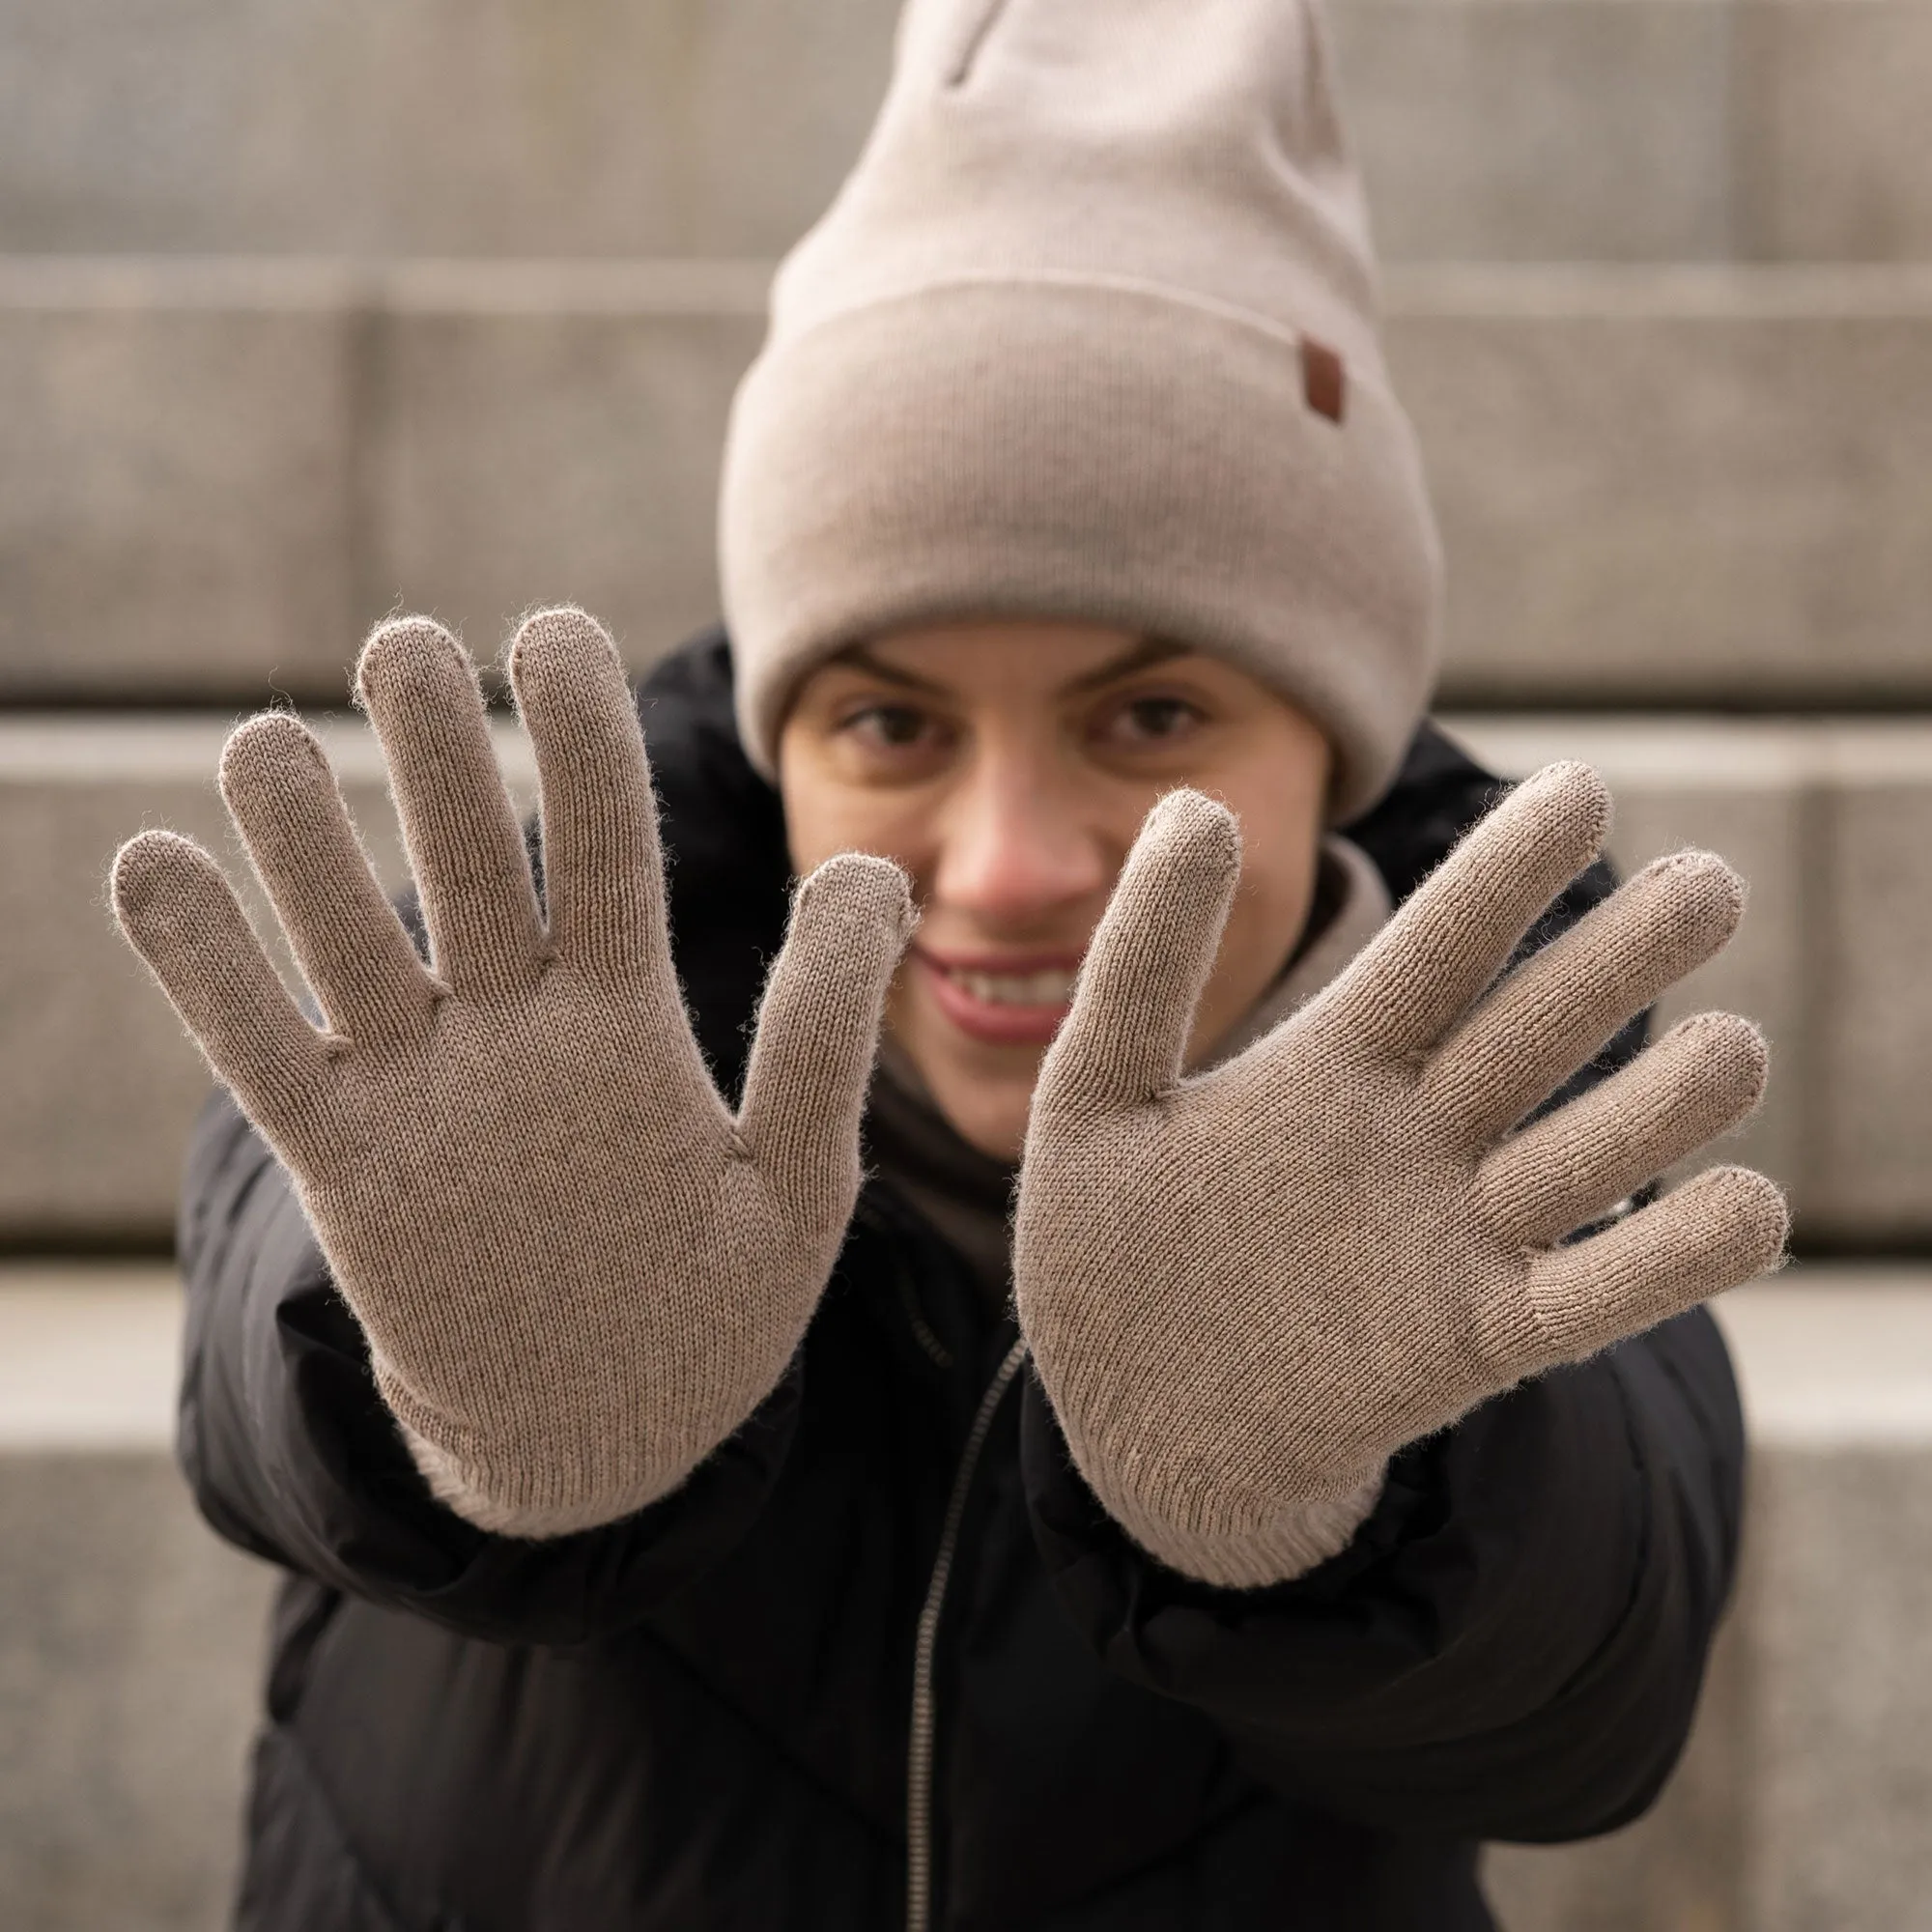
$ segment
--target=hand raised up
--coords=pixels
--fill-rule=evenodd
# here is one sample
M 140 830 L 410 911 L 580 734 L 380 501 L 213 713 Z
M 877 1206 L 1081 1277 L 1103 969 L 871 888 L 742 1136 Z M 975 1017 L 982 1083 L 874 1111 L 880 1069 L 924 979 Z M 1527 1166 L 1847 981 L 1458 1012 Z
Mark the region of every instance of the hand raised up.
M 1765 1045 L 1748 1022 L 1718 1013 L 1690 1019 L 1600 1086 L 1527 1125 L 1518 1125 L 1627 1021 L 1728 941 L 1743 907 L 1742 882 L 1711 854 L 1684 852 L 1642 870 L 1577 926 L 1499 980 L 1526 929 L 1601 850 L 1610 801 L 1587 767 L 1559 764 L 1524 783 L 1480 825 L 1326 992 L 1225 1066 L 1184 1078 L 1181 1055 L 1239 872 L 1238 838 L 1230 813 L 1194 792 L 1173 793 L 1151 813 L 1092 944 L 1068 1019 L 1048 1055 L 1033 1103 L 1015 1226 L 1015 1294 L 1037 1370 L 1083 1473 L 1112 1516 L 1150 1551 L 1187 1574 L 1228 1585 L 1262 1585 L 1298 1573 L 1341 1547 L 1375 1499 L 1388 1455 L 1535 1372 L 1590 1354 L 1762 1271 L 1780 1255 L 1787 1224 L 1781 1195 L 1759 1174 L 1720 1167 L 1583 1241 L 1561 1241 L 1752 1111 L 1765 1083 Z
M 113 869 L 115 914 L 222 1079 L 290 1169 L 317 1236 L 369 1338 L 380 1387 L 436 1492 L 474 1523 L 514 1534 L 554 1535 L 620 1518 L 675 1488 L 775 1388 L 799 1342 L 836 1257 L 858 1187 L 857 1131 L 886 988 L 913 922 L 904 877 L 888 862 L 850 854 L 828 862 L 798 887 L 787 942 L 769 977 L 741 1110 L 734 1119 L 715 1089 L 691 1034 L 669 949 L 655 807 L 637 715 L 614 647 L 592 619 L 568 609 L 531 617 L 511 648 L 510 676 L 535 753 L 541 787 L 546 919 L 495 758 L 473 669 L 456 639 L 425 618 L 385 624 L 364 648 L 355 683 L 384 753 L 432 946 L 426 970 L 369 868 L 321 748 L 296 717 L 270 712 L 240 726 L 221 758 L 221 788 L 327 1024 L 318 1032 L 290 1000 L 215 864 L 188 840 L 154 831 L 126 845 Z

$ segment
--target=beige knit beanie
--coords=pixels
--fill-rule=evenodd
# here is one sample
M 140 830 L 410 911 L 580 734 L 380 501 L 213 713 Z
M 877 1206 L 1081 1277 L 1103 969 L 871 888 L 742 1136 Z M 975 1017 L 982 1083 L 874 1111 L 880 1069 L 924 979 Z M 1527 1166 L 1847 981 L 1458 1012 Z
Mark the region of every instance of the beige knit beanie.
M 803 675 L 852 641 L 912 624 L 1001 615 L 1092 620 L 1178 640 L 1230 659 L 1280 691 L 1323 726 L 1339 753 L 1333 814 L 1346 819 L 1384 790 L 1428 696 L 1436 648 L 1440 559 L 1414 440 L 1388 384 L 1376 328 L 1372 254 L 1363 197 L 1338 125 L 1323 32 L 1309 0 L 912 0 L 900 23 L 895 76 L 867 148 L 833 207 L 779 271 L 766 345 L 736 394 L 721 497 L 721 565 L 747 752 L 770 776 L 783 716 Z

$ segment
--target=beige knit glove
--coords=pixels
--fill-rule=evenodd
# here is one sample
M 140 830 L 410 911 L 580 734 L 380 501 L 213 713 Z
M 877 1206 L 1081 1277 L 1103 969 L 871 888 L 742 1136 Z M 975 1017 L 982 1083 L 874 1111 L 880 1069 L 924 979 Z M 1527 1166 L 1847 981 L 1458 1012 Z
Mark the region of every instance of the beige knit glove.
M 381 739 L 420 895 L 435 963 L 426 971 L 371 872 L 318 743 L 293 715 L 268 712 L 238 728 L 221 758 L 221 788 L 328 1025 L 318 1033 L 291 1002 L 213 861 L 183 838 L 150 831 L 124 847 L 113 869 L 114 911 L 209 1059 L 288 1167 L 339 1286 L 369 1336 L 378 1384 L 435 1492 L 488 1530 L 550 1537 L 617 1519 L 670 1492 L 775 1389 L 802 1338 L 840 1244 L 859 1183 L 858 1128 L 886 988 L 913 922 L 904 876 L 883 859 L 835 857 L 798 887 L 787 942 L 771 972 L 736 1120 L 709 1079 L 686 1016 L 669 949 L 654 800 L 637 715 L 611 639 L 582 612 L 557 610 L 529 619 L 513 644 L 509 670 L 539 765 L 548 919 L 544 924 L 517 820 L 494 760 L 473 668 L 452 636 L 421 617 L 384 625 L 362 652 L 356 689 Z
M 1106 1510 L 1144 1548 L 1177 1570 L 1218 1585 L 1257 1587 L 1299 1574 L 1341 1548 L 1375 1502 L 1389 1455 L 1539 1370 L 1583 1357 L 1761 1272 L 1780 1256 L 1787 1215 L 1776 1186 L 1743 1168 L 1718 1168 L 1582 1242 L 1555 1244 L 1751 1111 L 1765 1083 L 1766 1048 L 1749 1023 L 1724 1014 L 1692 1017 L 1599 1087 L 1512 1132 L 1628 1019 L 1727 941 L 1742 911 L 1743 883 L 1715 856 L 1688 851 L 1656 863 L 1504 980 L 1497 977 L 1529 926 L 1602 847 L 1610 801 L 1593 771 L 1570 763 L 1545 769 L 1488 816 L 1327 991 L 1243 1053 L 1203 1076 L 1182 1077 L 1182 1051 L 1239 871 L 1238 837 L 1229 812 L 1194 792 L 1174 792 L 1151 813 L 1093 942 L 1068 1019 L 1048 1055 L 1033 1104 L 1017 1206 L 1014 1264 L 1019 1317 L 1075 1462 Z

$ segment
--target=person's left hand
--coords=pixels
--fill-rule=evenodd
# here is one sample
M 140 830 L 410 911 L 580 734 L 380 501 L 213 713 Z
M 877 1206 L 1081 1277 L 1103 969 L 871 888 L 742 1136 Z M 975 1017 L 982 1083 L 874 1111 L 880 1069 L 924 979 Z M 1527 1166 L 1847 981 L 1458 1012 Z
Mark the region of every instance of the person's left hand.
M 1602 847 L 1610 801 L 1594 772 L 1577 764 L 1547 768 L 1488 816 L 1328 990 L 1225 1066 L 1185 1078 L 1181 1057 L 1239 873 L 1239 839 L 1231 814 L 1196 792 L 1172 793 L 1151 811 L 1091 946 L 1068 1018 L 1046 1058 L 1031 1109 L 1014 1234 L 1018 1317 L 1073 1457 L 1102 1504 L 1141 1546 L 1175 1569 L 1219 1585 L 1259 1586 L 1301 1573 L 1344 1546 L 1378 1496 L 1388 1456 L 1535 1372 L 1585 1356 L 1767 1269 L 1782 1251 L 1787 1215 L 1777 1187 L 1748 1169 L 1718 1168 L 1583 1241 L 1563 1240 L 1753 1110 L 1765 1083 L 1766 1047 L 1749 1023 L 1723 1013 L 1692 1017 L 1604 1083 L 1525 1126 L 1519 1124 L 1633 1016 L 1729 940 L 1743 907 L 1743 882 L 1712 854 L 1682 852 L 1645 868 L 1572 930 L 1499 980 L 1524 932 Z

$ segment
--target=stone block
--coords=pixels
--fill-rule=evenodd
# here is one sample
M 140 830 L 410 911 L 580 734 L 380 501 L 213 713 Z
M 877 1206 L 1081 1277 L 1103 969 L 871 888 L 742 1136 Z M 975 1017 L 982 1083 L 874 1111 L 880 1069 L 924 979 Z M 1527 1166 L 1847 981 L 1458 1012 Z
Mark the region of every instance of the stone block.
M 167 1454 L 68 1451 L 0 1454 L 0 1530 L 9 1557 L 0 1574 L 0 1873 L 8 1923 L 19 1932 L 213 1932 L 226 1921 L 239 1851 L 242 1777 L 255 1719 L 270 1574 L 220 1544 L 198 1519 Z
M 0 614 L 0 701 L 55 704 L 71 700 L 343 703 L 350 665 L 368 626 L 401 606 L 471 622 L 486 661 L 518 612 L 539 601 L 581 601 L 610 622 L 639 665 L 716 615 L 714 503 L 725 418 L 736 379 L 761 339 L 768 270 L 753 263 L 416 264 L 353 274 L 298 263 L 0 262 L 0 394 L 14 430 L 0 453 L 0 561 L 12 592 Z
M 1726 1006 L 1759 1020 L 1774 1043 L 1773 1084 L 1759 1119 L 1719 1153 L 1763 1166 L 1789 1189 L 1803 1238 L 1864 1249 L 1919 1242 L 1932 1227 L 1932 984 L 1923 963 L 1932 945 L 1932 724 L 1911 720 L 1795 724 L 1737 720 L 1587 717 L 1499 718 L 1455 714 L 1451 727 L 1481 757 L 1506 775 L 1521 775 L 1557 756 L 1581 756 L 1602 770 L 1619 800 L 1611 851 L 1626 869 L 1686 843 L 1722 851 L 1751 881 L 1751 900 L 1741 934 L 1723 955 L 1660 1003 L 1660 1025 L 1700 1006 Z
M 555 273 L 539 268 L 412 270 L 391 278 L 384 323 L 383 411 L 370 429 L 369 575 L 376 600 L 433 610 L 463 624 L 481 649 L 535 602 L 575 600 L 599 614 L 639 667 L 717 617 L 716 495 L 725 419 L 737 380 L 763 337 L 765 271 L 661 264 Z
M 17 701 L 268 690 L 277 677 L 307 690 L 326 675 L 340 692 L 340 664 L 353 650 L 354 327 L 343 277 L 304 268 L 268 277 L 220 269 L 0 262 L 0 415 L 8 423 L 0 474 L 0 695 Z
M 0 1264 L 0 1453 L 51 1451 L 154 1453 L 172 1442 L 181 1350 L 182 1298 L 173 1267 L 154 1263 L 15 1262 Z
M 857 151 L 883 91 L 896 0 L 817 0 L 814 5 L 581 0 L 537 9 L 517 0 L 76 0 L 74 5 L 0 13 L 0 234 L 14 250 L 345 254 L 763 255 L 780 251 L 824 208 Z
M 1820 1269 L 1821 1285 L 1807 1288 L 1807 1273 L 1733 1299 L 1724 1314 L 1758 1436 L 1746 1617 L 1750 1681 L 1749 1920 L 1754 1932 L 1887 1932 L 1932 1923 L 1932 1759 L 1925 1747 L 1932 1712 L 1932 1501 L 1926 1460 L 1932 1449 L 1932 1295 L 1921 1268 Z
M 181 1300 L 169 1269 L 20 1268 L 0 1270 L 0 1888 L 8 1926 L 25 1932 L 213 1932 L 227 1919 L 240 1842 L 240 1809 L 246 1752 L 257 1716 L 270 1572 L 220 1543 L 199 1519 L 168 1453 Z
M 1924 164 L 1925 103 L 1932 95 L 1932 13 L 1918 0 L 1866 0 L 1853 7 L 1779 0 L 1779 4 L 1741 4 L 1724 9 L 1735 46 L 1737 253 L 1763 260 L 1920 261 L 1932 254 L 1932 181 Z
M 1919 0 L 1576 0 L 1552 7 L 1509 0 L 1336 0 L 1330 9 L 1348 109 L 1384 256 L 1392 261 L 1909 262 L 1932 256 L 1932 188 L 1922 162 L 1924 102 L 1932 86 L 1932 15 Z
M 49 717 L 0 717 L 0 1052 L 10 1070 L 0 1096 L 0 1237 L 12 1243 L 165 1239 L 172 1229 L 185 1134 L 209 1088 L 209 1075 L 148 975 L 114 927 L 105 903 L 106 869 L 117 845 L 144 826 L 164 825 L 197 838 L 223 860 L 266 934 L 275 930 L 213 784 L 225 720 Z M 400 883 L 404 867 L 373 742 L 358 724 L 324 721 L 323 728 L 359 823 L 387 884 Z M 516 792 L 527 803 L 532 788 L 527 752 L 506 727 L 502 751 Z
M 1932 1679 L 1932 1569 L 1923 1558 L 1932 1537 L 1932 1498 L 1925 1451 L 1908 1455 L 1893 1449 L 1766 1453 L 1757 1463 L 1758 1520 L 1777 1525 L 1757 1548 L 1753 1727 L 1759 1763 L 1749 1895 L 1752 1932 L 1890 1932 L 1928 1924 L 1927 1888 L 1932 1882 L 1932 1762 L 1925 1744 L 1932 1714 L 1922 1690 Z
M 1918 270 L 1443 270 L 1392 277 L 1390 350 L 1398 384 L 1416 420 L 1443 526 L 1450 580 L 1445 691 L 1454 702 L 1785 705 L 1921 700 L 1932 684 L 1925 617 L 1932 595 L 1932 280 Z
M 517 611 L 547 597 L 576 597 L 612 622 L 638 665 L 716 612 L 713 521 L 718 460 L 732 387 L 759 340 L 766 270 L 730 264 L 424 264 L 346 277 L 297 265 L 41 264 L 0 265 L 0 380 L 20 405 L 0 471 L 0 554 L 17 590 L 0 620 L 0 698 L 47 702 L 70 696 L 339 703 L 358 636 L 396 605 L 432 607 L 470 624 L 486 656 Z M 1680 271 L 1496 269 L 1411 270 L 1392 278 L 1391 354 L 1432 469 L 1451 569 L 1445 695 L 1461 704 L 1795 705 L 1932 699 L 1932 656 L 1922 639 L 1932 577 L 1932 270 Z
M 1523 5 L 1518 0 L 1340 0 L 1328 12 L 1339 59 L 1343 103 L 1366 179 L 1378 246 L 1388 260 L 1719 260 L 1730 254 L 1733 159 L 1729 111 L 1732 6 L 1677 0 L 1577 0 L 1576 5 Z
M 1486 1878 L 1507 1932 L 1898 1932 L 1930 1924 L 1932 1768 L 1923 1744 L 1932 1720 L 1932 1282 L 1921 1269 L 1799 1268 L 1780 1280 L 1727 1295 L 1718 1308 L 1737 1363 L 1753 1438 L 1744 1572 L 1686 1757 L 1654 1811 L 1628 1830 L 1577 1847 L 1492 1849 Z
M 1818 742 L 1826 767 L 1816 861 L 1804 887 L 1814 905 L 1806 920 L 1812 959 L 1809 1055 L 1823 1077 L 1816 1085 L 1817 1127 L 1810 1149 L 1820 1231 L 1863 1246 L 1918 1241 L 1932 1223 L 1932 736 L 1911 721 L 1875 721 L 1835 724 Z
M 1809 946 L 1818 911 L 1810 864 L 1815 765 L 1813 734 L 1804 728 L 1770 723 L 1590 715 L 1519 718 L 1452 714 L 1445 722 L 1479 759 L 1507 777 L 1521 777 L 1559 757 L 1582 758 L 1603 773 L 1617 801 L 1609 853 L 1624 876 L 1664 853 L 1691 845 L 1719 852 L 1746 876 L 1751 890 L 1746 920 L 1731 947 L 1661 1001 L 1656 1023 L 1659 1033 L 1692 1011 L 1714 1007 L 1743 1012 L 1764 1028 L 1774 1050 L 1772 1084 L 1758 1117 L 1712 1157 L 1758 1165 L 1787 1187 L 1807 1226 L 1821 1203 L 1809 1134 L 1819 1083 L 1830 1071 L 1816 1065 L 1813 1012 L 1806 1004 Z M 1932 1221 L 1932 1169 L 1920 1197 Z

